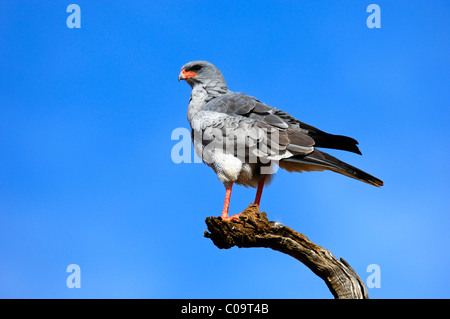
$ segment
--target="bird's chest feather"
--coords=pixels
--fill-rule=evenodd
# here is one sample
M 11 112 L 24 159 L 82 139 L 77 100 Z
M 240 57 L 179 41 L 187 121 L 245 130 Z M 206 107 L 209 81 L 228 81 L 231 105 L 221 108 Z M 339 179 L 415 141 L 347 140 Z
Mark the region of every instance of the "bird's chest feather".
M 237 156 L 233 138 L 231 138 L 236 129 L 247 122 L 237 117 L 231 117 L 223 113 L 205 110 L 199 112 L 192 118 L 191 125 L 194 148 L 198 156 L 209 166 L 215 171 L 219 179 L 224 183 L 232 181 L 242 185 L 253 186 L 258 181 L 253 181 L 253 170 L 256 169 L 256 165 L 250 165 L 246 163 L 244 158 Z
M 192 90 L 191 96 L 189 101 L 188 112 L 188 121 L 191 122 L 195 115 L 204 108 L 208 100 L 208 94 L 206 90 L 201 87 L 197 87 Z

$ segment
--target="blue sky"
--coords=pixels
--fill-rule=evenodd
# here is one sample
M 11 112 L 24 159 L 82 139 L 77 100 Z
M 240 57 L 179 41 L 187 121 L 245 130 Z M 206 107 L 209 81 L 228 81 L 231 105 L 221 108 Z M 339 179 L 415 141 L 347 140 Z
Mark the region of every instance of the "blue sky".
M 208 60 L 221 69 L 231 90 L 247 93 L 327 132 L 352 136 L 359 141 L 363 156 L 333 150 L 332 154 L 384 180 L 385 186 L 379 189 L 331 172 L 294 174 L 280 171 L 271 185 L 265 189 L 261 203 L 269 218 L 286 224 L 348 261 L 365 282 L 370 273 L 365 271 L 370 263 L 381 266 L 381 288 L 369 288 L 370 298 L 450 298 L 449 279 L 442 275 L 450 268 L 449 246 L 449 80 L 448 1 L 376 1 L 381 9 L 381 30 L 366 27 L 368 1 L 256 1 L 236 3 L 219 1 L 76 1 L 81 9 L 81 29 L 68 29 L 66 23 L 68 1 L 5 1 L 0 14 L 0 298 L 333 298 L 323 282 L 302 264 L 288 256 L 268 249 L 242 249 L 218 250 L 203 234 L 205 217 L 220 215 L 225 191 L 212 170 L 202 164 L 174 164 L 171 157 L 173 129 L 189 126 L 185 116 L 191 88 L 176 80 L 181 66 L 190 60 Z M 230 213 L 239 213 L 254 199 L 255 189 L 233 188 Z M 66 284 L 68 264 L 78 264 L 81 269 L 81 288 L 68 289 Z

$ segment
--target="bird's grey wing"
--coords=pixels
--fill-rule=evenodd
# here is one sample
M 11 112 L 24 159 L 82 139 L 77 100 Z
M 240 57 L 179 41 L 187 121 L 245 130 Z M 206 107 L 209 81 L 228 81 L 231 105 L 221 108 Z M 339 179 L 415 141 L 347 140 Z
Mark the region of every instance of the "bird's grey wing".
M 233 115 L 233 114 L 257 120 L 277 128 L 284 129 L 288 129 L 289 124 L 281 118 L 275 114 L 276 109 L 248 95 L 231 92 L 221 96 L 212 100 L 206 105 L 205 110 L 210 110 Z
M 200 111 L 194 117 L 191 123 L 194 145 L 198 155 L 206 162 L 213 161 L 213 154 L 222 153 L 229 154 L 239 158 L 244 162 L 250 162 L 252 158 L 256 163 L 263 158 L 269 158 L 279 156 L 283 157 L 291 154 L 286 154 L 289 140 L 284 132 L 280 137 L 278 130 L 273 130 L 268 126 L 255 120 L 237 115 L 231 115 L 223 113 L 211 111 Z
M 269 138 L 268 142 L 276 148 L 280 146 L 280 150 L 285 150 L 290 151 L 293 155 L 301 154 L 305 155 L 311 153 L 314 149 L 315 141 L 306 132 L 297 125 L 290 125 L 275 113 L 278 110 L 263 103 L 248 95 L 236 93 L 230 93 L 214 99 L 205 106 L 204 111 L 214 112 L 227 115 L 232 118 L 235 117 L 252 124 L 252 129 L 246 128 L 254 133 L 257 129 L 268 132 L 264 134 Z M 287 156 L 289 153 L 283 153 L 281 157 Z

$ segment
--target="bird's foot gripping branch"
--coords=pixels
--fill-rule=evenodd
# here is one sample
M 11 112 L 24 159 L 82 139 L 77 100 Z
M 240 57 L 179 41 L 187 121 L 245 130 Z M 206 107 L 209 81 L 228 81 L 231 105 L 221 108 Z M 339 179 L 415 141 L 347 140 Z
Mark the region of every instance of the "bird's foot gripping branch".
M 220 217 L 209 217 L 205 220 L 208 230 L 204 234 L 205 238 L 210 238 L 217 247 L 226 249 L 236 246 L 240 248 L 261 247 L 270 248 L 289 255 L 303 263 L 309 268 L 318 276 L 324 280 L 334 297 L 340 299 L 365 299 L 369 298 L 367 289 L 361 279 L 345 260 L 342 259 L 338 260 L 326 249 L 315 244 L 302 234 L 277 222 L 269 221 L 265 212 L 259 212 L 259 205 L 251 205 L 239 215 L 239 220 L 228 221 L 224 220 Z

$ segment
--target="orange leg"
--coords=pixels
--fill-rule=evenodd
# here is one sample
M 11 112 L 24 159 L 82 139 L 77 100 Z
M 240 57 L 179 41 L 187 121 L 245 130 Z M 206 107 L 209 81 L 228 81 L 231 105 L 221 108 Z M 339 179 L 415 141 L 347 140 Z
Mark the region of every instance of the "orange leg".
M 261 179 L 258 184 L 257 192 L 255 197 L 255 201 L 254 204 L 259 206 L 260 204 L 261 197 L 264 186 L 266 175 L 263 175 Z
M 237 214 L 233 215 L 229 217 L 228 214 L 229 207 L 230 203 L 231 194 L 233 183 L 234 182 L 230 182 L 229 186 L 226 188 L 226 192 L 224 206 L 223 211 L 221 216 L 222 220 L 229 221 L 235 220 L 239 220 L 239 215 Z

